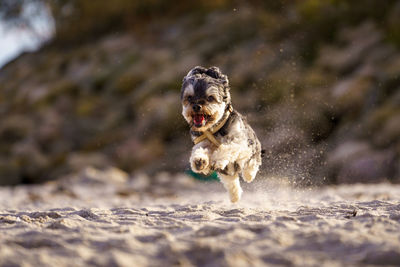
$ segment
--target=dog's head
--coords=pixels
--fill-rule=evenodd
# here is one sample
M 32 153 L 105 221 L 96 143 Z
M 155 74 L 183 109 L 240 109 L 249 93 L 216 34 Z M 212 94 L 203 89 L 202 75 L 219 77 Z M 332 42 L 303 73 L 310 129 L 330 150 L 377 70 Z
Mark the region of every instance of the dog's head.
M 217 123 L 221 119 L 231 103 L 231 99 L 229 89 L 228 77 L 220 72 L 219 68 L 215 67 L 206 68 L 198 66 L 188 72 L 188 73 L 184 78 L 181 93 L 181 97 L 183 109 L 182 114 L 191 127 L 192 131 L 205 131 Z

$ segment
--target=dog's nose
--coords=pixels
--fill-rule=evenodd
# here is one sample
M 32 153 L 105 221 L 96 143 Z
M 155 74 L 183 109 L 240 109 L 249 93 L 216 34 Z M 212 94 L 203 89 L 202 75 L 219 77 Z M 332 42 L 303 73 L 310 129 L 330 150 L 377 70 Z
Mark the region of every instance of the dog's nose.
M 201 106 L 197 104 L 195 104 L 194 106 L 193 104 L 193 109 L 195 112 L 199 112 L 201 108 Z

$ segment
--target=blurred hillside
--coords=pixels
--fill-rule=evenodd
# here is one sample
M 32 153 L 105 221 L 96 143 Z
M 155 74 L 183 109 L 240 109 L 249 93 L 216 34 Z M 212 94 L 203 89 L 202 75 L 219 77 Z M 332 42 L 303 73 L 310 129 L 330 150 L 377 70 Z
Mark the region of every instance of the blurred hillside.
M 219 66 L 230 79 L 234 107 L 247 116 L 267 152 L 263 165 L 263 174 L 288 175 L 296 177 L 296 182 L 309 184 L 355 182 L 400 181 L 400 2 L 361 0 L 250 1 L 246 3 L 225 0 L 188 2 L 150 1 L 92 1 L 47 1 L 55 19 L 56 33 L 53 40 L 36 52 L 24 54 L 0 70 L 0 184 L 10 184 L 40 182 L 76 172 L 87 166 L 103 167 L 115 166 L 129 172 L 142 171 L 152 173 L 162 171 L 181 172 L 187 167 L 191 144 L 187 126 L 182 118 L 179 92 L 182 78 L 195 65 Z M 12 18 L 19 18 L 10 6 L 2 6 L 3 12 Z

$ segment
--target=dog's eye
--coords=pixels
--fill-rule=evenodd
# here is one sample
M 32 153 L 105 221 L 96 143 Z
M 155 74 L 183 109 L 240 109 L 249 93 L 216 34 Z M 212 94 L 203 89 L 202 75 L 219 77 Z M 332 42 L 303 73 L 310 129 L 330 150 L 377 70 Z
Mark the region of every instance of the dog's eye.
M 208 96 L 207 101 L 211 102 L 214 101 L 214 97 L 212 96 Z
M 190 101 L 188 102 L 192 101 L 193 97 L 191 96 L 187 96 L 187 101 Z

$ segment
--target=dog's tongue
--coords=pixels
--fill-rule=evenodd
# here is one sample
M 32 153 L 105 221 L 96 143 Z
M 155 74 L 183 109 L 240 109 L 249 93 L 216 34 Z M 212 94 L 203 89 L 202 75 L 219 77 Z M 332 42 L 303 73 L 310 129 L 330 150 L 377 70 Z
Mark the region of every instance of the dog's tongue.
M 203 124 L 205 120 L 205 116 L 202 114 L 198 114 L 194 115 L 194 123 L 196 127 L 200 127 L 204 125 Z

